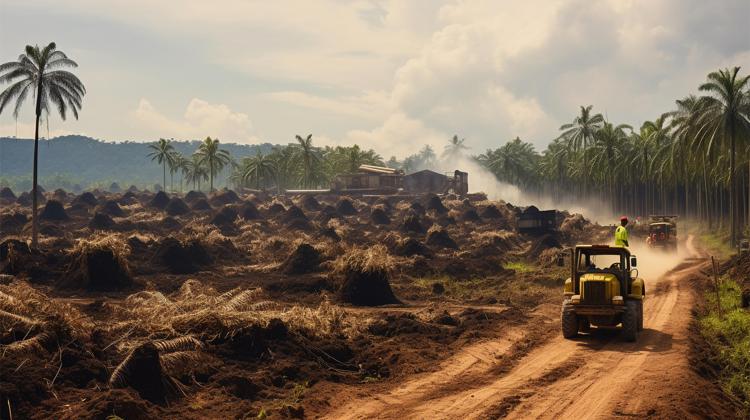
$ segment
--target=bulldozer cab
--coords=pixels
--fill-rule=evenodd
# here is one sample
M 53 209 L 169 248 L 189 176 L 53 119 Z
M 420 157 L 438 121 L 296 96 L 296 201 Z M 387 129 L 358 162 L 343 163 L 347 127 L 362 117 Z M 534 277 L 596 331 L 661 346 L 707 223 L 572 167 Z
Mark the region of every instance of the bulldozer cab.
M 606 245 L 580 245 L 571 250 L 571 280 L 573 280 L 574 293 L 579 293 L 580 289 L 579 278 L 585 274 L 612 274 L 616 276 L 621 285 L 621 290 L 626 293 L 630 291 L 631 269 L 637 267 L 637 260 L 636 256 L 630 254 L 627 248 L 619 247 L 613 247 Z M 558 265 L 564 266 L 564 256 L 558 257 Z

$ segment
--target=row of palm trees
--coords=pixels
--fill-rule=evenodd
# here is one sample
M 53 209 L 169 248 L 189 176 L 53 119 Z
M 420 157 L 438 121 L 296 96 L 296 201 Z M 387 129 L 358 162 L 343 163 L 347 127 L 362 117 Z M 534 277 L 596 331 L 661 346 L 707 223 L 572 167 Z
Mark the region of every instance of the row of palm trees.
M 285 146 L 277 146 L 268 154 L 264 154 L 259 151 L 254 155 L 243 158 L 240 162 L 235 164 L 235 169 L 228 179 L 236 186 L 241 186 L 259 189 L 263 188 L 292 189 L 302 188 L 307 189 L 314 189 L 328 186 L 333 177 L 338 174 L 355 172 L 361 164 L 378 165 L 384 165 L 383 159 L 372 150 L 363 150 L 357 145 L 346 147 L 317 147 L 313 145 L 312 134 L 305 136 L 295 135 L 295 142 Z
M 148 146 L 152 150 L 148 156 L 163 167 L 163 185 L 166 189 L 166 174 L 168 168 L 170 175 L 170 187 L 173 191 L 173 176 L 177 173 L 181 174 L 180 183 L 180 190 L 184 181 L 193 185 L 193 189 L 200 189 L 201 181 L 209 181 L 210 192 L 214 190 L 214 179 L 224 168 L 232 162 L 229 152 L 220 148 L 220 140 L 207 137 L 199 146 L 196 152 L 188 159 L 179 152 L 175 150 L 170 140 L 162 139 Z
M 732 243 L 740 236 L 743 226 L 750 226 L 750 76 L 740 74 L 740 67 L 712 72 L 698 89 L 701 95 L 691 95 L 676 101 L 674 109 L 644 123 L 637 129 L 625 124 L 614 124 L 588 106 L 582 106 L 573 121 L 560 127 L 561 133 L 541 154 L 536 152 L 532 145 L 517 138 L 501 147 L 474 157 L 500 179 L 560 200 L 596 199 L 609 206 L 611 211 L 637 215 L 672 213 L 703 221 L 713 228 L 728 228 Z
M 255 155 L 245 157 L 237 161 L 225 150 L 220 148 L 219 140 L 208 137 L 200 144 L 196 152 L 189 158 L 175 150 L 171 140 L 162 139 L 148 146 L 151 150 L 148 157 L 163 167 L 162 185 L 167 186 L 167 172 L 170 176 L 170 189 L 174 190 L 173 178 L 175 174 L 180 175 L 180 191 L 184 183 L 192 184 L 193 189 L 201 190 L 201 182 L 209 181 L 209 190 L 213 192 L 215 178 L 225 169 L 229 169 L 231 173 L 226 180 L 236 187 L 245 187 L 257 189 L 313 189 L 327 186 L 336 174 L 355 172 L 361 164 L 384 165 L 383 159 L 372 150 L 363 150 L 357 145 L 349 147 L 317 147 L 313 145 L 312 134 L 305 137 L 297 135 L 294 143 L 284 146 L 275 146 L 271 153 L 264 154 L 259 147 Z

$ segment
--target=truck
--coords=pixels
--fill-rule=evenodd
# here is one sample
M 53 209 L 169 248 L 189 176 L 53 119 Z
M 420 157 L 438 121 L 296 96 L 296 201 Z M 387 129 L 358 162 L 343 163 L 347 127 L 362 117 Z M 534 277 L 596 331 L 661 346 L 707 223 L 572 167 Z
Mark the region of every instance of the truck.
M 566 258 L 569 257 L 570 276 L 564 283 L 563 300 L 561 312 L 561 323 L 563 338 L 570 339 L 577 337 L 580 332 L 590 331 L 591 327 L 614 327 L 621 326 L 622 335 L 626 341 L 636 341 L 639 332 L 643 330 L 643 302 L 646 292 L 644 279 L 638 277 L 637 259 L 627 248 L 607 245 L 578 245 L 566 252 L 558 255 L 557 264 L 564 267 Z

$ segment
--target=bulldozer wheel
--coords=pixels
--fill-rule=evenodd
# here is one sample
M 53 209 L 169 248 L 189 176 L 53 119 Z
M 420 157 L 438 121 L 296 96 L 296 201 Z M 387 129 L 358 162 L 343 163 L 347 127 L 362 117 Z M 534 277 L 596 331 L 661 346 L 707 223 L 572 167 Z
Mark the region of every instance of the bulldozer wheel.
M 567 339 L 574 338 L 578 335 L 578 318 L 571 303 L 569 299 L 565 299 L 563 302 L 561 314 L 561 321 L 563 337 Z
M 638 314 L 637 301 L 633 300 L 628 300 L 626 303 L 626 309 L 622 316 L 622 333 L 625 340 L 631 342 L 637 340 L 638 328 Z
M 644 301 L 641 300 L 637 301 L 638 315 L 638 331 L 643 331 L 644 327 L 643 326 L 643 302 Z

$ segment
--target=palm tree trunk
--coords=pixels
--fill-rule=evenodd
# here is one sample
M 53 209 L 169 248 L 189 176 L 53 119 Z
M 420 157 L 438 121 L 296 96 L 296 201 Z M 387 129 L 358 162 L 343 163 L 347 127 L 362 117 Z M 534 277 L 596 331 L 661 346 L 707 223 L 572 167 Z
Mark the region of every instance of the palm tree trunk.
M 163 164 L 163 179 L 162 190 L 165 191 L 166 189 L 166 161 L 164 161 Z
M 39 93 L 41 89 L 37 90 L 36 118 L 35 125 L 35 137 L 34 146 L 33 167 L 32 200 L 32 247 L 36 248 L 38 244 L 38 151 L 39 129 L 39 124 L 41 112 L 41 99 Z
M 734 123 L 729 123 L 729 146 L 730 150 L 729 159 L 729 228 L 732 231 L 729 237 L 733 249 L 737 244 L 737 216 L 735 208 L 737 205 L 737 182 L 734 171 L 735 148 L 734 127 Z

